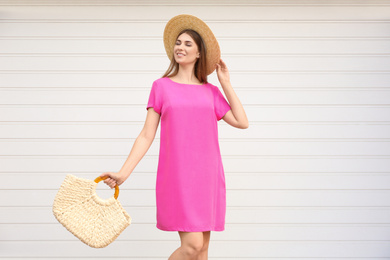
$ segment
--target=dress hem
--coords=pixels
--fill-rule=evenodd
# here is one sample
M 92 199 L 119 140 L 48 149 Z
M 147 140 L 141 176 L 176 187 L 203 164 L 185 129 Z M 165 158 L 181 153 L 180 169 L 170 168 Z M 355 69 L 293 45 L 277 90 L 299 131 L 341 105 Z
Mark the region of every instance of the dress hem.
M 156 227 L 161 230 L 164 231 L 175 231 L 192 232 L 197 232 L 214 231 L 224 231 L 225 228 L 224 227 L 220 227 L 214 228 L 216 227 L 200 228 L 186 228 L 176 227 L 168 228 L 160 226 L 157 224 L 156 223 Z

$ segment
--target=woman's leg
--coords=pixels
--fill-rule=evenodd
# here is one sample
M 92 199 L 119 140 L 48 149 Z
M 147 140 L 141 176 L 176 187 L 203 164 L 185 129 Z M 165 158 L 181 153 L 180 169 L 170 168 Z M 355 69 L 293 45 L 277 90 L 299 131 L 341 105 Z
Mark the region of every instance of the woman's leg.
M 174 251 L 168 259 L 169 260 L 197 260 L 197 258 L 201 251 L 203 247 L 203 233 L 201 232 L 186 232 L 178 231 L 181 241 L 181 246 Z
M 203 246 L 197 260 L 208 260 L 208 251 L 209 243 L 210 239 L 211 231 L 206 231 L 204 232 L 203 233 Z

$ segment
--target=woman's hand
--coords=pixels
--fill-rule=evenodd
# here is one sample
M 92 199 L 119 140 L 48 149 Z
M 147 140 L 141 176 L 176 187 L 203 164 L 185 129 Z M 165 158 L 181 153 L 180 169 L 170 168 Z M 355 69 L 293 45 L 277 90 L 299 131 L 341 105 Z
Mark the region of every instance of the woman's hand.
M 225 82 L 229 82 L 230 80 L 229 72 L 227 67 L 225 63 L 221 58 L 220 61 L 220 62 L 215 65 L 217 66 L 216 68 L 218 79 L 219 80 L 221 84 Z
M 123 175 L 115 172 L 105 172 L 100 175 L 100 177 L 109 176 L 108 178 L 104 180 L 104 184 L 105 182 L 110 188 L 114 188 L 116 185 L 120 186 L 125 180 Z

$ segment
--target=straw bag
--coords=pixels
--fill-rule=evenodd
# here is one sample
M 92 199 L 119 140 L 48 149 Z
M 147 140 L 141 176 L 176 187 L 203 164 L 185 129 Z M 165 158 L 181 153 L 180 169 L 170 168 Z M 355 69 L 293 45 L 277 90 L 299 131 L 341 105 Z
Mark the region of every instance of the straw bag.
M 84 243 L 91 247 L 98 248 L 105 247 L 115 240 L 120 234 L 125 229 L 131 224 L 131 216 L 125 211 L 120 203 L 117 199 L 119 192 L 119 188 L 117 184 L 115 187 L 115 194 L 108 199 L 104 200 L 99 197 L 96 193 L 97 183 L 109 177 L 108 176 L 96 178 L 94 181 L 77 177 L 73 175 L 68 174 L 60 187 L 58 192 L 55 197 L 52 210 L 55 217 L 64 227 Z

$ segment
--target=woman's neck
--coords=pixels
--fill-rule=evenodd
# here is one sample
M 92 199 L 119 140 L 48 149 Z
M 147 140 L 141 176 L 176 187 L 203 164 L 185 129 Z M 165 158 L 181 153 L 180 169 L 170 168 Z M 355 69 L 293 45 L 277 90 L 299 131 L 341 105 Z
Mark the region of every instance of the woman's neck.
M 175 79 L 175 81 L 186 84 L 200 84 L 203 83 L 199 81 L 196 77 L 194 73 L 194 66 L 193 64 L 189 66 L 183 66 L 179 64 L 179 70 L 177 75 L 171 78 L 174 79 Z

